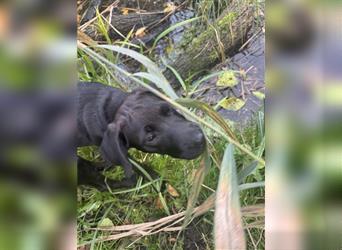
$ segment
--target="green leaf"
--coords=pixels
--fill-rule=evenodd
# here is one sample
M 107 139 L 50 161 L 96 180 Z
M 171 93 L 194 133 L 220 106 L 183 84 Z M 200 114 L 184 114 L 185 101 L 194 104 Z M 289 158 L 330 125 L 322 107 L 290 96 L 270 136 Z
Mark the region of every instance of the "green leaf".
M 216 84 L 219 87 L 233 87 L 238 84 L 237 78 L 235 77 L 235 73 L 232 71 L 225 71 L 221 76 L 220 75 Z
M 218 185 L 216 193 L 214 225 L 215 245 L 215 249 L 237 249 L 241 250 L 246 249 L 246 244 L 244 234 L 239 196 L 238 178 L 237 178 L 235 161 L 233 152 L 234 148 L 232 144 L 230 144 L 226 147 L 221 167 Z
M 265 94 L 259 91 L 254 91 L 252 92 L 254 96 L 255 96 L 261 100 L 264 100 L 265 98 Z
M 225 98 L 221 100 L 218 104 L 218 106 L 220 106 L 225 109 L 234 111 L 238 111 L 240 109 L 245 105 L 245 101 L 242 100 L 238 98 L 234 97 L 229 97 L 231 98 Z
M 113 227 L 114 225 L 112 221 L 108 218 L 105 218 L 103 219 L 99 222 L 98 227 L 102 228 Z

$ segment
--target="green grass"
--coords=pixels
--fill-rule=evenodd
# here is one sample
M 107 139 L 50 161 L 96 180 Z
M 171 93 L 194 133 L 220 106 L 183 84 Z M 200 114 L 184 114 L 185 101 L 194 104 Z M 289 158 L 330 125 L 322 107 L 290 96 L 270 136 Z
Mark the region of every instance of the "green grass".
M 108 218 L 112 221 L 114 225 L 135 224 L 155 220 L 159 218 L 167 216 L 165 209 L 157 203 L 159 196 L 155 189 L 151 185 L 141 189 L 127 193 L 113 195 L 108 192 L 101 193 L 94 189 L 90 188 L 79 188 L 78 193 L 78 237 L 80 245 L 87 242 L 91 244 L 92 240 L 106 234 L 102 232 L 90 231 L 86 229 L 97 227 L 103 218 Z M 199 164 L 199 160 L 188 161 L 182 160 L 177 160 L 167 156 L 161 156 L 154 154 L 145 154 L 132 149 L 130 153 L 135 160 L 151 167 L 158 172 L 165 182 L 172 185 L 179 192 L 179 197 L 172 197 L 165 189 L 161 191 L 161 195 L 165 199 L 167 207 L 172 214 L 186 209 L 191 187 L 193 182 L 192 177 Z M 182 249 L 184 242 L 184 232 L 175 243 L 173 239 L 177 238 L 177 232 L 171 232 L 169 233 L 160 233 L 152 236 L 148 236 L 140 238 L 125 238 L 112 242 L 101 242 L 94 244 L 94 249 L 118 249 L 129 246 L 133 249 L 141 247 L 145 247 L 149 249 L 158 249 L 163 248 L 170 249 L 176 245 L 176 248 Z M 213 227 L 213 210 L 196 220 L 196 223 L 191 224 L 191 229 L 201 232 L 201 237 L 205 237 L 205 241 L 212 250 L 213 248 L 213 241 L 212 237 Z M 206 200 L 213 192 L 217 188 L 219 171 L 216 165 L 212 162 L 210 169 L 204 181 L 197 203 L 200 204 Z M 263 188 L 243 190 L 240 194 L 240 201 L 242 206 L 264 203 L 264 192 Z M 247 143 L 249 143 L 254 151 L 258 151 L 260 145 L 260 141 L 257 124 L 252 124 L 242 132 L 241 137 Z M 212 137 L 215 147 L 212 149 L 219 160 L 221 159 L 225 148 L 226 141 L 218 137 Z M 259 238 L 263 233 L 263 229 L 249 229 L 251 235 L 247 234 L 248 249 L 254 249 L 253 242 L 257 242 Z M 238 152 L 234 155 L 237 163 L 238 171 L 250 164 L 250 159 L 243 154 Z M 264 168 L 258 168 L 254 173 L 247 177 L 244 183 L 249 183 L 263 180 L 264 172 Z M 115 178 L 123 174 L 122 168 L 119 168 L 107 171 Z M 95 159 L 98 154 L 95 149 L 91 149 L 87 148 L 88 159 Z M 249 218 L 245 222 L 250 223 L 261 219 Z M 263 240 L 258 243 L 258 249 L 263 249 Z M 139 180 L 137 186 L 141 186 L 142 182 Z
M 168 83 L 154 63 L 141 54 L 116 47 L 103 46 L 95 48 L 78 47 L 78 59 L 79 79 L 86 81 L 97 81 L 126 90 L 130 89 L 118 79 L 116 72 L 127 76 L 138 84 L 147 87 L 179 109 L 190 118 L 200 123 L 208 139 L 209 161 L 205 164 L 199 159 L 190 161 L 174 159 L 170 157 L 153 154 L 146 154 L 133 149 L 129 152 L 131 157 L 140 165 L 145 165 L 153 168 L 161 176 L 156 180 L 144 180 L 140 177 L 135 188 L 102 192 L 89 187 L 79 187 L 77 192 L 78 204 L 77 220 L 78 224 L 78 245 L 90 247 L 91 249 L 183 249 L 189 246 L 190 242 L 195 241 L 200 249 L 214 249 L 214 209 L 209 207 L 204 214 L 195 218 L 192 213 L 194 207 L 201 205 L 211 197 L 219 184 L 220 169 L 224 153 L 228 145 L 235 145 L 234 154 L 231 160 L 235 162 L 238 176 L 245 175 L 240 184 L 258 185 L 264 181 L 265 172 L 264 159 L 265 144 L 263 111 L 259 113 L 248 126 L 242 129 L 233 126 L 213 110 L 191 99 L 191 95 L 201 83 L 200 79 L 194 83 L 187 79 L 181 79 L 188 99 L 179 101 L 177 96 L 170 87 Z M 185 230 L 180 230 L 168 232 L 159 232 L 152 235 L 123 237 L 117 240 L 103 241 L 103 236 L 113 235 L 115 233 L 101 230 L 102 224 L 119 226 L 150 222 L 185 211 L 185 221 L 191 224 L 185 224 L 182 220 L 175 226 L 185 226 Z M 264 249 L 264 229 L 262 225 L 263 217 L 242 216 L 243 224 L 252 227 L 245 230 L 247 249 Z M 264 187 L 244 189 L 238 193 L 238 187 L 233 187 L 235 192 L 239 194 L 240 205 L 235 205 L 235 209 L 252 205 L 264 203 Z M 128 57 L 138 60 L 142 65 L 139 73 L 134 75 L 117 68 L 115 64 L 128 59 Z M 100 157 L 97 147 L 87 147 L 78 149 L 78 154 L 90 160 L 99 161 Z M 197 7 L 202 9 L 201 14 L 214 17 L 217 10 L 225 7 L 226 1 L 221 0 L 216 6 L 210 5 Z M 123 171 L 121 167 L 104 171 L 107 178 L 119 179 L 123 177 Z M 109 43 L 127 47 L 129 43 L 129 37 L 123 42 L 114 42 L 104 35 Z M 100 32 L 104 33 L 105 22 L 101 19 L 97 24 Z M 170 185 L 177 191 L 178 197 L 168 190 L 164 184 Z M 152 81 L 163 90 L 161 92 L 147 84 Z M 211 74 L 201 78 L 203 79 L 215 76 Z M 203 176 L 203 182 L 198 178 L 193 177 L 197 176 Z M 207 15 L 203 9 L 207 8 Z

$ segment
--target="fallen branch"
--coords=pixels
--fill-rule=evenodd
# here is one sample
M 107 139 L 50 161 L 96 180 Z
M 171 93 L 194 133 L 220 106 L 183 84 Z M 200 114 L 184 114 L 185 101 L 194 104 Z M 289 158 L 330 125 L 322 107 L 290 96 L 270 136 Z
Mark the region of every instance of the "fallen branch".
M 187 37 L 185 39 L 190 41 L 185 47 L 183 43 L 182 48 L 176 48 L 174 56 L 175 58 L 168 64 L 176 70 L 181 77 L 185 79 L 196 73 L 209 69 L 227 56 L 233 55 L 247 40 L 247 34 L 253 25 L 255 11 L 253 7 L 247 4 L 234 3 L 225 10 L 213 24 L 208 25 L 207 29 L 200 34 L 191 38 Z M 167 69 L 164 74 L 174 87 L 181 86 L 176 82 L 178 81 L 171 70 Z

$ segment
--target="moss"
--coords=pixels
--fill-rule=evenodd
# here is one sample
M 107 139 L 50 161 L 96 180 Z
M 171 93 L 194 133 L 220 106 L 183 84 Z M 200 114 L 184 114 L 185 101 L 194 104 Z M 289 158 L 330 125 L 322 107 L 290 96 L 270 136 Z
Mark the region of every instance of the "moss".
M 201 51 L 203 49 L 203 45 L 207 43 L 212 41 L 213 37 L 215 37 L 215 30 L 212 28 L 203 32 L 199 37 L 195 38 L 194 39 L 191 44 L 191 48 L 190 49 L 195 51 L 197 50 Z M 230 12 L 216 23 L 222 36 L 228 36 L 229 34 L 229 29 L 227 29 L 227 25 L 230 25 L 235 19 L 236 21 L 237 13 L 235 12 Z M 207 56 L 208 61 L 212 63 L 216 61 L 219 57 L 218 53 L 216 53 L 216 50 L 212 49 L 209 51 L 208 58 Z
M 225 28 L 226 28 L 227 25 L 231 25 L 236 19 L 237 17 L 237 13 L 235 12 L 230 12 L 221 19 L 218 21 L 218 25 L 220 29 Z
M 179 47 L 180 50 L 186 46 L 188 47 L 186 50 L 185 54 L 196 55 L 203 52 L 204 46 L 209 46 L 206 49 L 206 64 L 211 64 L 217 61 L 220 56 L 218 52 L 214 49 L 217 45 L 215 30 L 215 28 L 209 28 L 203 31 L 196 36 L 196 33 L 198 33 L 198 29 L 192 28 L 184 36 L 180 46 Z M 236 20 L 237 16 L 237 12 L 230 12 L 222 18 L 214 25 L 220 34 L 221 37 L 226 37 L 231 36 L 230 31 L 227 27 Z M 184 55 L 183 52 L 179 54 Z M 194 67 L 196 71 L 197 67 Z M 208 45 L 206 44 L 211 43 Z

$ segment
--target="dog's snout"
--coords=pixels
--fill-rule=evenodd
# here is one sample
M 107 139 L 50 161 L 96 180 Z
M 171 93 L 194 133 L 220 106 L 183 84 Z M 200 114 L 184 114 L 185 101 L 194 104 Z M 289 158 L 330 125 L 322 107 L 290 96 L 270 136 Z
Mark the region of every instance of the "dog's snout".
M 190 125 L 190 128 L 200 129 L 200 128 L 196 123 L 192 122 L 191 122 L 187 125 Z
M 195 123 L 190 123 L 190 127 L 192 131 L 191 133 L 193 137 L 192 139 L 193 143 L 198 144 L 203 144 L 205 142 L 205 138 L 203 133 L 200 127 Z
M 197 143 L 202 144 L 204 141 L 204 136 L 202 132 L 203 131 L 200 131 L 196 133 L 194 139 L 195 143 Z

